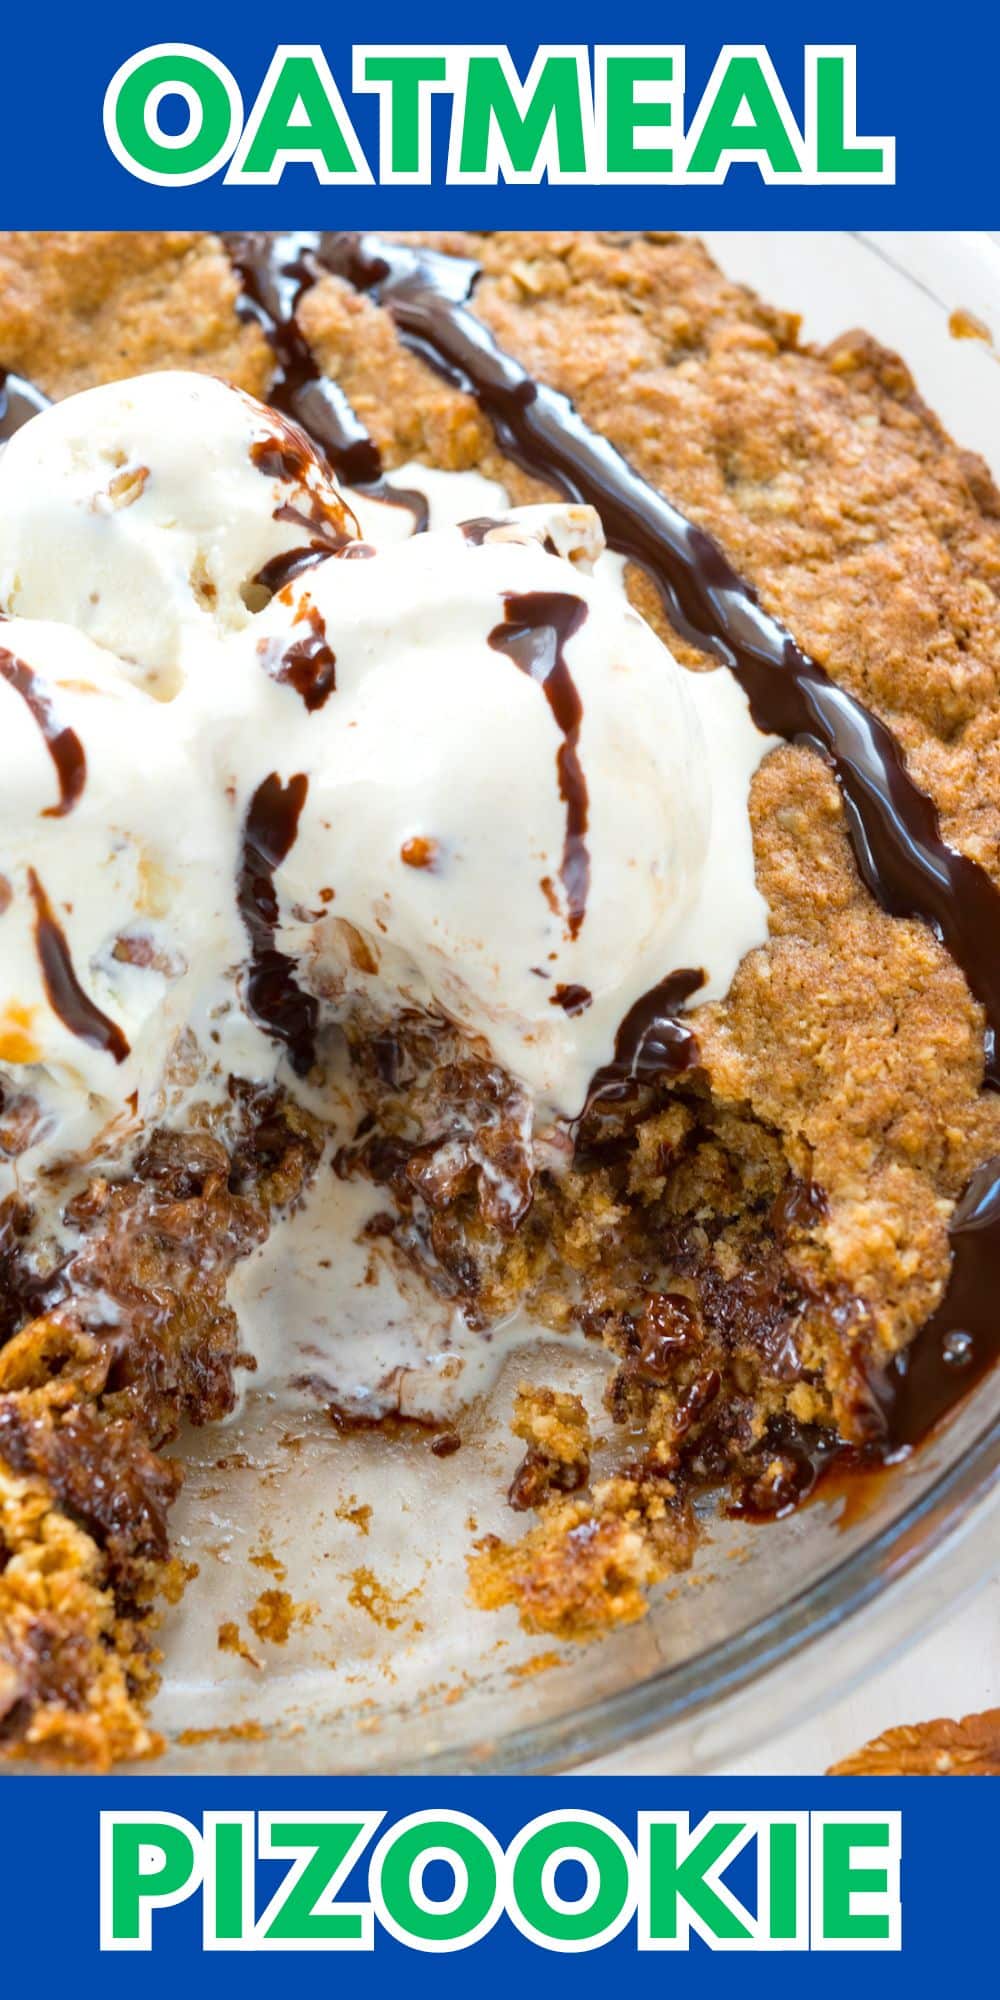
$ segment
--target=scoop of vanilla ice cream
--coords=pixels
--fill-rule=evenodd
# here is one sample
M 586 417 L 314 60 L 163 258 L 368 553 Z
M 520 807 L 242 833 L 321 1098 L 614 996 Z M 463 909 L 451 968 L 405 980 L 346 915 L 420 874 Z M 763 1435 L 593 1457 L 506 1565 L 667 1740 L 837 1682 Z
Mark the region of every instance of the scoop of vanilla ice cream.
M 747 799 L 752 774 L 767 748 L 732 675 L 686 673 L 629 604 L 594 510 L 570 504 L 505 510 L 502 490 L 477 478 L 475 518 L 454 524 L 472 489 L 412 465 L 398 479 L 427 487 L 431 531 L 413 535 L 414 511 L 365 498 L 363 532 L 306 438 L 276 413 L 207 376 L 168 371 L 84 392 L 34 418 L 0 454 L 0 611 L 0 712 L 6 768 L 0 839 L 0 1065 L 45 1106 L 75 1097 L 98 1126 L 132 1100 L 146 1108 L 178 1033 L 211 1010 L 210 1036 L 237 1073 L 266 1076 L 279 1057 L 233 1003 L 232 967 L 244 965 L 244 997 L 288 974 L 337 1008 L 366 1007 L 381 1018 L 409 1005 L 440 1011 L 481 1041 L 535 1098 L 540 1116 L 576 1116 L 633 1003 L 677 969 L 699 973 L 698 1000 L 724 994 L 743 955 L 766 935 L 766 909 L 755 887 Z M 252 810 L 276 776 L 289 822 L 270 851 Z
M 182 710 L 162 709 L 132 684 L 119 663 L 81 634 L 44 620 L 0 622 L 0 736 L 5 775 L 0 800 L 0 1065 L 40 1114 L 40 1132 L 62 1153 L 79 1147 L 130 1104 L 140 1112 L 161 1079 L 171 1044 L 196 1012 L 201 987 L 245 948 L 232 903 L 233 834 L 222 798 L 200 774 Z
M 354 561 L 333 557 L 286 587 L 229 652 L 230 691 L 213 675 L 220 741 L 233 706 L 257 703 L 262 720 L 251 745 L 226 744 L 238 793 L 247 799 L 262 775 L 260 743 L 285 779 L 300 773 L 309 783 L 295 841 L 274 875 L 282 910 L 281 943 L 324 995 L 367 998 L 381 1014 L 409 1004 L 437 1009 L 479 1037 L 550 1113 L 577 1115 L 593 1072 L 612 1055 L 617 1028 L 634 1002 L 675 968 L 703 970 L 705 995 L 724 992 L 743 953 L 766 934 L 766 911 L 755 887 L 745 793 L 766 747 L 731 676 L 687 674 L 610 580 L 589 570 L 604 543 L 593 511 L 569 506 L 516 510 L 496 522 L 425 534 Z M 308 678 L 322 648 L 329 661 L 324 681 Z M 698 694 L 701 680 L 714 683 L 709 709 Z M 727 787 L 738 807 L 718 809 Z
M 9 615 L 64 620 L 127 663 L 134 677 L 163 698 L 176 692 L 184 650 L 190 642 L 240 629 L 267 595 L 258 580 L 274 560 L 297 548 L 335 547 L 357 531 L 356 523 L 303 433 L 272 410 L 213 378 L 192 372 L 168 370 L 94 388 L 55 404 L 16 433 L 0 455 L 0 607 Z

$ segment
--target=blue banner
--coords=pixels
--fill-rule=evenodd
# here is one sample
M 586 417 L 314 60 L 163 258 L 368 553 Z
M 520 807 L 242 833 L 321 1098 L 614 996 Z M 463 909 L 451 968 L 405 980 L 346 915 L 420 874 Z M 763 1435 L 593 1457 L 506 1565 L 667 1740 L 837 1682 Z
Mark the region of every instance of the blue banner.
M 621 12 L 554 0 L 544 9 L 505 8 L 501 27 L 472 20 L 467 6 L 444 0 L 430 19 L 382 9 L 369 27 L 305 0 L 284 17 L 268 9 L 158 1 L 140 13 L 113 0 L 96 21 L 78 11 L 63 14 L 51 56 L 33 44 L 26 16 L 7 28 L 8 66 L 0 149 L 6 225 L 29 227 L 459 226 L 808 227 L 987 228 L 997 223 L 994 83 L 998 35 L 995 13 L 967 7 L 932 39 L 893 10 L 862 7 L 853 0 L 794 8 L 774 0 L 668 14 L 646 3 Z
M 935 1785 L 932 1781 L 421 1780 L 215 1780 L 55 1781 L 7 1790 L 0 1851 L 8 1925 L 4 1983 L 11 1992 L 43 1973 L 45 1991 L 97 1979 L 108 1996 L 133 1990 L 137 1975 L 149 2000 L 175 1993 L 179 1973 L 187 1992 L 207 1992 L 238 1954 L 241 1993 L 264 1995 L 290 1952 L 350 1952 L 339 1976 L 384 1987 L 402 1977 L 412 1994 L 508 1990 L 512 1981 L 546 1978 L 553 1956 L 572 1956 L 574 1991 L 597 1993 L 622 1976 L 658 1977 L 652 1953 L 681 1952 L 705 1999 L 728 1992 L 735 1977 L 750 1998 L 773 1990 L 776 1952 L 794 1952 L 818 2000 L 850 1979 L 857 1990 L 891 1996 L 936 1989 L 988 1962 L 993 1872 L 989 1789 Z

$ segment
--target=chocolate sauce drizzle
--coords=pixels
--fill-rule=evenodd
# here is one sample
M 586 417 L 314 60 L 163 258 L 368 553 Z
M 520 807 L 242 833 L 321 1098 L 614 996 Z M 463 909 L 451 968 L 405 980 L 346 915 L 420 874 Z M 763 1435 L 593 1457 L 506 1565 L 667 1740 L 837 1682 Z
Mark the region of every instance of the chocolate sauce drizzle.
M 279 906 L 273 876 L 294 845 L 308 790 L 308 778 L 300 773 L 285 783 L 273 772 L 259 785 L 250 802 L 243 830 L 242 851 L 237 887 L 237 902 L 252 949 L 246 978 L 246 998 L 249 1013 L 268 1034 L 287 1048 L 294 1071 L 306 1075 L 315 1061 L 318 1002 L 298 988 L 293 960 L 276 946 Z
M 395 488 L 384 478 L 381 454 L 338 383 L 321 371 L 294 315 L 300 299 L 325 273 L 315 253 L 316 238 L 307 233 L 283 232 L 271 236 L 231 233 L 223 237 L 231 262 L 243 285 L 237 308 L 242 318 L 257 321 L 274 353 L 279 369 L 268 391 L 268 403 L 303 429 L 326 458 L 337 479 L 384 503 L 406 508 L 413 515 L 415 532 L 426 532 L 430 512 L 425 495 L 415 490 Z M 298 573 L 283 557 L 282 583 Z
M 696 1067 L 700 1059 L 699 1043 L 691 1027 L 680 1017 L 684 1007 L 693 994 L 705 983 L 705 971 L 697 969 L 677 969 L 636 1001 L 622 1021 L 616 1034 L 614 1058 L 595 1073 L 588 1096 L 588 1108 L 599 1100 L 621 1100 L 633 1094 L 638 1084 L 653 1081 L 662 1074 L 679 1075 Z
M 0 444 L 6 443 L 26 422 L 49 406 L 50 400 L 36 385 L 12 372 L 0 368 Z
M 489 534 L 503 525 L 499 518 L 488 516 L 476 516 L 458 523 L 460 532 L 467 543 L 473 547 L 480 547 L 484 545 Z
M 83 745 L 74 731 L 60 722 L 55 712 L 51 695 L 45 683 L 28 665 L 4 648 L 0 647 L 0 676 L 22 699 L 38 728 L 55 769 L 59 786 L 59 803 L 44 809 L 42 816 L 56 818 L 68 815 L 80 799 L 86 784 L 87 765 Z
M 301 636 L 285 643 L 280 637 L 270 636 L 258 641 L 257 651 L 267 673 L 277 683 L 290 686 L 299 695 L 310 714 L 320 710 L 336 687 L 336 657 L 327 639 L 325 622 L 316 606 L 305 597 L 295 619 L 296 624 L 305 623 L 309 629 Z
M 86 1044 L 112 1055 L 116 1063 L 121 1064 L 130 1054 L 130 1045 L 119 1026 L 100 1011 L 79 984 L 66 937 L 53 911 L 47 895 L 34 869 L 28 868 L 28 883 L 36 914 L 36 942 L 44 983 L 51 1007 L 73 1035 Z
M 299 527 L 309 539 L 301 546 L 279 553 L 263 566 L 253 581 L 274 593 L 306 569 L 344 551 L 354 538 L 345 524 L 345 510 L 331 508 L 311 482 L 317 454 L 303 427 L 273 407 L 268 413 L 268 427 L 253 439 L 250 450 L 251 461 L 266 477 L 298 489 L 303 502 L 283 501 L 274 509 L 273 519 Z
M 909 775 L 900 745 L 885 724 L 830 677 L 762 606 L 752 585 L 735 570 L 718 544 L 640 476 L 607 439 L 591 431 L 567 397 L 536 381 L 513 357 L 503 352 L 468 303 L 479 272 L 476 263 L 366 235 L 313 231 L 279 238 L 243 237 L 233 259 L 249 287 L 273 301 L 274 346 L 308 284 L 329 271 L 386 307 L 404 344 L 476 401 L 491 420 L 503 451 L 524 468 L 600 512 L 609 544 L 651 576 L 675 631 L 732 670 L 745 690 L 758 728 L 816 749 L 836 775 L 858 870 L 873 897 L 890 915 L 916 917 L 929 924 L 959 966 L 985 1014 L 984 1070 L 987 1087 L 1000 1086 L 1000 894 L 984 870 L 943 841 L 934 804 Z M 980 1167 L 954 1215 L 952 1275 L 941 1305 L 908 1351 L 886 1372 L 882 1385 L 886 1446 L 920 1436 L 1000 1354 L 1000 1315 L 995 1306 L 1000 1263 L 1000 1158 Z M 622 1023 L 615 1061 L 633 1071 L 643 1051 L 676 1054 L 659 988 L 633 1042 Z M 308 413 L 302 406 L 294 413 L 311 430 Z M 315 380 L 312 356 L 304 380 Z
M 487 644 L 514 662 L 518 669 L 541 686 L 563 738 L 556 761 L 560 795 L 566 808 L 566 828 L 560 874 L 567 902 L 567 926 L 572 940 L 578 936 L 586 911 L 590 877 L 590 859 L 585 837 L 588 824 L 588 789 L 577 749 L 584 709 L 565 657 L 565 646 L 587 617 L 587 605 L 579 596 L 560 592 L 505 593 L 504 621 L 491 630 Z
M 562 983 L 557 985 L 554 992 L 549 998 L 549 1004 L 560 1008 L 571 1017 L 582 1014 L 592 1005 L 593 997 L 591 990 L 579 983 Z M 548 977 L 543 971 L 541 977 Z M 538 967 L 531 970 L 538 971 Z
M 319 543 L 312 543 L 280 552 L 266 563 L 255 575 L 253 581 L 271 595 L 276 594 L 299 575 L 323 561 L 333 552 Z

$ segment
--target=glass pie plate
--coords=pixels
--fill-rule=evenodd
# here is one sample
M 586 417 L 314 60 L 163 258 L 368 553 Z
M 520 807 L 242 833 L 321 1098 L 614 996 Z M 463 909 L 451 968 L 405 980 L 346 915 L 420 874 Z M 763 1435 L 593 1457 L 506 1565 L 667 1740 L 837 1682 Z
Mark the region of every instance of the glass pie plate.
M 677 1772 L 719 1767 L 838 1693 L 947 1611 L 986 1574 L 1000 1549 L 1000 1370 L 980 1385 L 918 1452 L 895 1468 L 825 1492 L 791 1517 L 765 1526 L 715 1519 L 692 1573 L 656 1594 L 646 1619 L 590 1645 L 564 1646 L 519 1632 L 512 1612 L 482 1614 L 468 1604 L 464 1557 L 476 1536 L 517 1526 L 502 1498 L 520 1452 L 506 1427 L 514 1385 L 524 1376 L 601 1388 L 598 1360 L 552 1343 L 508 1358 L 494 1387 L 462 1417 L 463 1449 L 441 1459 L 426 1434 L 336 1433 L 325 1415 L 251 1398 L 236 1421 L 184 1441 L 189 1476 L 175 1518 L 181 1556 L 198 1569 L 164 1623 L 165 1673 L 153 1717 L 168 1739 L 162 1770 L 240 1772 L 548 1771 L 612 1753 L 656 1729 L 658 1766 Z M 804 336 L 822 340 L 859 325 L 904 354 L 925 397 L 958 441 L 983 453 L 1000 477 L 1000 356 L 984 337 L 957 337 L 979 323 L 1000 329 L 1000 246 L 985 236 L 770 235 L 717 236 L 709 245 L 723 268 L 804 317 Z

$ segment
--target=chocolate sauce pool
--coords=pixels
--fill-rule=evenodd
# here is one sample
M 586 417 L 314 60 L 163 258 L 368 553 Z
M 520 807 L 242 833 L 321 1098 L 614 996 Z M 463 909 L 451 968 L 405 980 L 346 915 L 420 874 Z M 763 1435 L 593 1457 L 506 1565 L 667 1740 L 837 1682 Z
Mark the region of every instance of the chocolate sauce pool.
M 642 478 L 607 439 L 591 431 L 568 399 L 535 379 L 498 345 L 468 304 L 479 271 L 475 263 L 373 237 L 334 231 L 230 238 L 230 252 L 249 300 L 279 357 L 289 412 L 309 430 L 311 403 L 332 430 L 332 454 L 361 450 L 364 479 L 382 470 L 364 457 L 366 433 L 345 412 L 342 392 L 331 383 L 332 418 L 316 384 L 318 369 L 292 316 L 308 286 L 328 272 L 371 296 L 390 312 L 403 343 L 479 403 L 508 457 L 574 499 L 592 504 L 602 517 L 608 544 L 651 576 L 677 633 L 731 669 L 743 688 L 759 729 L 815 748 L 835 772 L 858 870 L 873 897 L 890 915 L 920 918 L 933 929 L 960 968 L 985 1014 L 984 1074 L 987 1087 L 1000 1087 L 1000 894 L 984 870 L 943 841 L 934 804 L 909 775 L 900 745 L 884 723 L 829 676 L 763 607 L 752 585 L 733 568 L 720 546 Z M 997 1358 L 1000 1343 L 1000 1158 L 980 1167 L 956 1210 L 951 1229 L 952 1273 L 943 1302 L 910 1348 L 893 1362 L 877 1384 L 888 1448 L 915 1442 Z M 670 1068 L 685 1067 L 692 1055 L 693 1035 L 652 996 L 632 1013 L 645 1052 L 662 1043 Z M 629 1045 L 630 1015 L 615 1044 L 618 1075 L 632 1073 L 636 1052 Z

